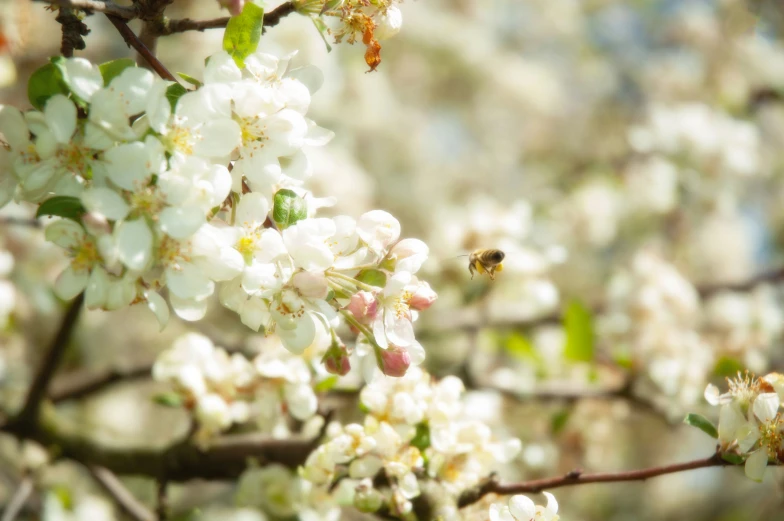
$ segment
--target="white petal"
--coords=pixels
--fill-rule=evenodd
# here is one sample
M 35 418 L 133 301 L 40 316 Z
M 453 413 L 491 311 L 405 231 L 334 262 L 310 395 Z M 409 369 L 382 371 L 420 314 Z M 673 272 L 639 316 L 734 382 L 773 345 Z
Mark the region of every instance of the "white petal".
M 164 298 L 162 297 L 156 292 L 147 290 L 144 294 L 149 308 L 154 314 L 160 326 L 160 332 L 164 329 L 168 322 L 170 314 L 169 307 Z
M 159 222 L 161 230 L 168 235 L 176 239 L 184 239 L 194 234 L 206 221 L 206 217 L 203 211 L 196 207 L 168 207 L 161 212 Z
M 69 219 L 62 219 L 47 226 L 45 233 L 45 239 L 63 248 L 73 248 L 81 244 L 85 237 L 85 233 L 82 227 L 75 222 Z
M 768 456 L 766 450 L 762 448 L 751 454 L 747 459 L 745 463 L 745 473 L 747 477 L 757 482 L 761 482 L 764 476 L 768 461 Z
M 270 321 L 270 316 L 267 303 L 256 297 L 245 302 L 240 313 L 240 317 L 243 324 L 244 324 L 253 330 L 258 332 L 261 327 L 266 325 Z
M 136 299 L 136 290 L 134 281 L 130 278 L 116 279 L 110 282 L 107 293 L 107 298 L 105 306 L 105 310 L 117 310 L 128 306 Z
M 77 122 L 77 109 L 73 102 L 61 94 L 57 94 L 49 99 L 45 105 L 44 112 L 45 117 L 48 127 L 58 142 L 62 144 L 68 143 L 76 130 Z
M 204 300 L 199 301 L 191 299 L 183 299 L 172 293 L 169 297 L 172 307 L 177 316 L 186 321 L 194 322 L 200 320 L 205 316 L 207 311 L 208 301 Z
M 508 507 L 496 504 L 491 504 L 489 510 L 489 521 L 516 521 L 512 516 L 509 511 Z
M 154 74 L 149 70 L 139 67 L 130 67 L 123 70 L 120 75 L 111 80 L 110 88 L 114 90 L 120 98 L 125 108 L 125 115 L 128 116 L 138 114 L 145 110 L 145 106 L 148 102 L 148 96 L 156 80 Z
M 226 51 L 220 51 L 210 56 L 205 67 L 204 78 L 204 83 L 232 83 L 242 80 L 242 73 L 231 56 Z
M 122 196 L 114 190 L 107 188 L 92 188 L 87 190 L 81 195 L 81 200 L 87 210 L 91 212 L 95 212 L 104 215 L 107 219 L 116 221 L 124 219 L 127 216 L 130 209 Z
M 240 253 L 232 248 L 220 248 L 211 255 L 194 260 L 194 264 L 200 268 L 204 273 L 208 277 L 215 281 L 227 281 L 233 279 L 240 274 L 245 266 L 244 259 Z
M 107 173 L 112 182 L 121 188 L 131 191 L 139 190 L 148 182 L 154 172 L 147 148 L 143 142 L 134 142 L 117 146 L 106 151 L 105 156 L 107 163 Z
M 559 506 L 557 501 L 554 495 L 548 492 L 542 492 L 547 498 L 547 502 L 546 509 L 553 514 L 557 514 Z
M 287 74 L 287 77 L 296 79 L 303 83 L 312 95 L 320 89 L 324 82 L 324 76 L 320 69 L 311 65 L 310 65 L 290 70 Z
M 313 319 L 309 313 L 306 313 L 297 323 L 296 327 L 288 330 L 278 327 L 277 332 L 283 343 L 284 347 L 294 354 L 300 354 L 313 343 L 316 333 L 316 327 Z
M 220 157 L 227 156 L 241 144 L 241 131 L 239 126 L 235 121 L 228 119 L 219 119 L 221 120 L 212 121 L 205 123 L 201 130 L 201 140 L 197 142 L 194 148 L 194 153 L 201 156 L 208 157 Z
M 262 224 L 266 220 L 269 209 L 269 205 L 266 198 L 263 194 L 256 192 L 251 192 L 242 196 L 237 207 L 236 219 L 236 223 L 255 227 Z
M 761 422 L 768 422 L 774 419 L 778 411 L 780 405 L 778 395 L 775 393 L 765 393 L 758 395 L 754 401 L 753 408 L 754 413 Z
M 414 340 L 410 345 L 406 346 L 406 350 L 407 350 L 410 356 L 412 365 L 420 365 L 424 361 L 426 356 L 425 351 L 423 347 L 418 341 Z
M 102 76 L 99 67 L 93 64 L 85 58 L 69 58 L 65 60 L 64 69 L 64 80 L 72 92 L 85 101 L 90 101 L 93 94 L 104 86 Z
M 517 494 L 511 497 L 508 502 L 509 510 L 513 517 L 518 521 L 528 521 L 534 519 L 536 515 L 536 505 L 531 499 L 526 496 Z
M 89 272 L 85 270 L 76 271 L 69 265 L 58 277 L 54 286 L 54 290 L 56 295 L 63 300 L 69 300 L 74 298 L 85 289 L 89 278 Z
M 85 306 L 89 309 L 101 308 L 105 304 L 108 292 L 109 276 L 107 272 L 102 267 L 95 267 L 90 276 L 85 291 Z
M 201 300 L 210 296 L 214 291 L 214 283 L 193 264 L 184 264 L 177 270 L 171 268 L 166 270 L 166 277 L 167 285 L 173 294 L 183 299 L 192 299 Z
M 719 405 L 720 401 L 720 397 L 721 393 L 717 386 L 712 384 L 708 384 L 704 392 L 704 398 L 709 404 L 714 406 Z
M 136 220 L 123 222 L 118 225 L 115 231 L 116 242 L 118 250 L 119 259 L 124 265 L 133 270 L 142 271 L 146 268 L 152 257 L 153 236 L 149 227 L 144 219 L 138 219 Z
M 394 311 L 389 310 L 384 313 L 385 317 L 385 329 L 386 335 L 390 343 L 402 347 L 406 347 L 412 344 L 414 340 L 414 336 L 413 325 L 408 318 L 396 318 Z
M 334 132 L 330 130 L 320 127 L 312 121 L 308 121 L 308 128 L 304 143 L 305 145 L 312 146 L 323 146 L 330 142 L 334 137 Z
M 146 110 L 146 114 L 151 128 L 159 133 L 164 134 L 169 123 L 171 115 L 171 104 L 166 96 L 166 91 L 169 85 L 167 82 L 156 82 L 151 89 L 148 98 Z
M 0 109 L 0 131 L 11 148 L 17 150 L 22 150 L 26 148 L 30 141 L 29 136 L 29 130 L 25 118 L 17 108 L 10 106 L 2 106 Z

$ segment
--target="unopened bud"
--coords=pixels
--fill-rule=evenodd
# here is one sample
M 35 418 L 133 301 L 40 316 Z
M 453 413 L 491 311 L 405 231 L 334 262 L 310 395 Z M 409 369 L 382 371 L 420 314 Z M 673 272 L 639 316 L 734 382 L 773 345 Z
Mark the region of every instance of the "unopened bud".
M 345 345 L 337 343 L 333 343 L 322 359 L 326 369 L 329 373 L 341 376 L 347 375 L 351 368 L 348 351 Z
M 396 6 L 390 6 L 381 14 L 375 18 L 376 25 L 375 36 L 378 40 L 388 39 L 396 35 L 401 29 L 403 20 L 402 13 Z
M 383 506 L 383 497 L 379 491 L 373 488 L 372 481 L 366 478 L 362 480 L 356 488 L 353 501 L 354 505 L 360 512 L 369 513 L 377 512 Z
M 396 346 L 390 346 L 389 348 L 380 350 L 381 362 L 381 370 L 385 375 L 395 377 L 401 377 L 405 375 L 411 364 L 411 357 L 408 351 L 404 348 Z
M 430 286 L 427 282 L 422 282 L 414 293 L 408 304 L 412 309 L 420 311 L 424 310 L 430 307 L 437 298 L 437 294 Z
M 358 321 L 363 324 L 368 324 L 374 319 L 378 311 L 378 303 L 374 294 L 367 291 L 359 291 L 352 296 L 347 308 Z
M 232 16 L 236 16 L 240 14 L 244 8 L 245 0 L 217 0 L 220 6 L 228 9 Z

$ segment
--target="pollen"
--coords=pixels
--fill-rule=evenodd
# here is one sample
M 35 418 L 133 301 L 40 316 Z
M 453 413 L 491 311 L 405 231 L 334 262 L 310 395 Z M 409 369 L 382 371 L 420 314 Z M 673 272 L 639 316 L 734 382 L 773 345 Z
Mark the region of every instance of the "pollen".
M 407 318 L 410 314 L 410 302 L 414 296 L 412 292 L 408 291 L 404 291 L 399 297 L 397 297 L 394 303 L 394 310 L 396 318 L 400 319 Z
M 101 257 L 98 252 L 97 247 L 94 241 L 88 239 L 79 244 L 73 251 L 72 268 L 77 271 L 83 271 L 91 269 L 96 264 L 101 261 Z
M 165 140 L 167 148 L 176 150 L 188 155 L 193 155 L 193 145 L 196 140 L 191 130 L 181 126 L 176 126 L 170 131 Z

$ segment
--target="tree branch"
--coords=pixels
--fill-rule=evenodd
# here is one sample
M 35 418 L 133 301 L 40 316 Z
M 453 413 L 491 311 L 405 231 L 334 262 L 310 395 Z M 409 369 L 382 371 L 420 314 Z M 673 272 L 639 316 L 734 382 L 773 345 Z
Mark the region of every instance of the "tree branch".
M 21 226 L 25 226 L 37 228 L 41 228 L 43 226 L 41 222 L 36 218 L 23 218 L 11 216 L 0 216 L 0 226 L 6 225 L 7 226 L 16 225 Z
M 225 28 L 231 17 L 222 17 L 208 20 L 193 20 L 188 18 L 175 20 L 166 20 L 159 29 L 159 34 L 162 36 L 194 30 L 202 32 L 207 29 L 220 28 Z M 295 12 L 295 5 L 291 2 L 286 2 L 264 15 L 263 24 L 264 27 L 272 27 L 276 25 L 286 16 Z
M 112 369 L 107 371 L 95 372 L 81 371 L 58 378 L 53 381 L 50 397 L 54 403 L 70 400 L 80 399 L 91 394 L 97 393 L 114 384 L 123 381 L 128 381 L 151 378 L 152 363 L 144 363 L 125 370 Z
M 97 0 L 33 0 L 34 2 L 45 3 L 62 7 L 102 13 L 120 18 L 126 20 L 134 19 L 137 15 L 137 10 L 133 7 L 120 6 L 111 2 L 105 2 Z
M 72 332 L 75 326 L 84 301 L 84 293 L 80 293 L 71 303 L 67 310 L 60 326 L 44 357 L 41 365 L 32 382 L 25 401 L 21 411 L 12 421 L 23 426 L 33 424 L 36 420 L 50 383 L 67 347 Z
M 158 521 L 166 521 L 168 518 L 168 501 L 167 494 L 168 482 L 165 480 L 159 480 L 157 488 L 157 502 L 156 513 Z
M 24 477 L 11 498 L 4 512 L 0 521 L 14 521 L 21 511 L 34 489 L 32 479 L 29 477 Z
M 19 438 L 35 441 L 51 449 L 57 456 L 77 461 L 85 465 L 104 467 L 118 475 L 136 475 L 177 482 L 200 478 L 214 480 L 235 480 L 244 472 L 250 460 L 255 460 L 261 465 L 276 463 L 296 469 L 318 445 L 321 436 L 311 439 L 293 438 L 282 440 L 256 434 L 227 436 L 216 439 L 206 450 L 191 439 L 186 439 L 162 448 L 120 448 L 108 447 L 88 438 L 58 418 L 53 406 L 43 408 L 37 422 L 23 424 L 10 422 L 1 429 Z
M 156 521 L 156 515 L 137 499 L 133 495 L 123 484 L 118 477 L 109 470 L 100 466 L 88 465 L 87 469 L 95 480 L 118 505 L 120 509 L 136 521 Z
M 171 81 L 177 81 L 173 75 L 153 54 L 127 25 L 123 19 L 110 15 L 106 16 L 117 29 L 129 47 L 133 47 L 147 62 L 154 71 L 162 78 Z
M 641 481 L 658 476 L 702 468 L 732 466 L 734 465 L 722 459 L 718 452 L 710 457 L 681 463 L 628 471 L 585 474 L 580 470 L 574 470 L 562 476 L 515 483 L 505 484 L 498 482 L 496 477 L 492 476 L 476 487 L 464 492 L 458 500 L 458 506 L 462 508 L 478 501 L 487 494 L 509 495 L 523 493 L 536 493 L 546 490 L 590 483 L 604 483 L 634 481 Z

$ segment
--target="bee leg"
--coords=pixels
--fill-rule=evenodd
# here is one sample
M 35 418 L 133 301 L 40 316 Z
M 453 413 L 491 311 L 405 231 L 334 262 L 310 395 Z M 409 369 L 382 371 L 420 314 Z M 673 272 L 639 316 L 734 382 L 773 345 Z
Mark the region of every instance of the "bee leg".
M 495 278 L 495 268 L 493 267 L 488 270 L 488 273 L 491 280 L 494 280 Z
M 469 266 L 469 271 L 471 275 L 471 279 L 473 279 L 474 275 L 475 268 L 474 267 L 473 263 L 470 263 Z

